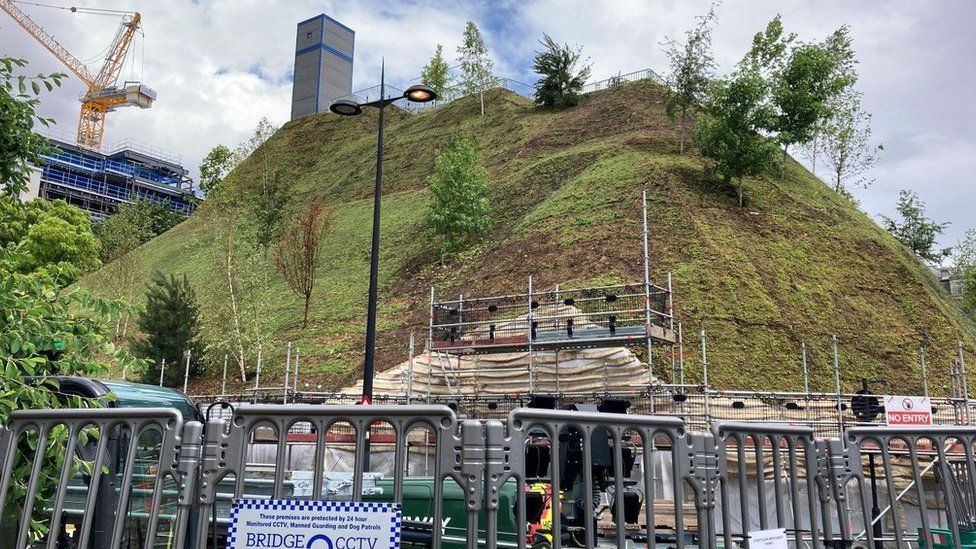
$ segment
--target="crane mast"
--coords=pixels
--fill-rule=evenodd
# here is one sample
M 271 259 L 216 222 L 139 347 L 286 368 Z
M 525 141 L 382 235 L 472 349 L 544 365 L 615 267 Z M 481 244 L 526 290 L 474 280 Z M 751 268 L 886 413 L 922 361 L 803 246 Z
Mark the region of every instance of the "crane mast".
M 93 75 L 86 65 L 79 60 L 50 34 L 16 6 L 14 0 L 0 0 L 0 9 L 9 15 L 29 34 L 50 52 L 88 87 L 81 99 L 82 103 L 78 126 L 77 145 L 94 150 L 100 150 L 104 134 L 105 114 L 123 106 L 137 106 L 148 109 L 156 99 L 156 92 L 141 83 L 128 83 L 122 88 L 116 86 L 128 51 L 141 22 L 141 15 L 137 13 L 125 14 L 98 74 Z

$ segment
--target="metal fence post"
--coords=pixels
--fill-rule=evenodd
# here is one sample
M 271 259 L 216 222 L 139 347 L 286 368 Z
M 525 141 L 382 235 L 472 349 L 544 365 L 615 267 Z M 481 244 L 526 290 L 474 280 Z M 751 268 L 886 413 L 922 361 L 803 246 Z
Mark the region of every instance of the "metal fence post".
M 191 350 L 187 349 L 186 360 L 184 380 L 183 389 L 183 393 L 186 394 L 188 389 L 188 383 L 190 366 L 191 356 Z
M 159 386 L 162 387 L 163 385 L 165 368 L 166 364 L 166 360 L 164 356 L 161 361 L 160 369 Z
M 927 377 L 925 357 L 925 349 L 924 345 L 920 345 L 920 365 L 922 378 L 923 388 L 923 395 L 928 398 L 929 392 Z
M 292 345 L 291 341 L 288 341 L 286 349 L 286 366 L 284 375 L 283 392 L 283 404 L 287 404 L 288 397 L 289 383 L 289 374 L 291 367 L 291 349 Z
M 225 352 L 223 368 L 221 387 L 221 396 L 226 395 L 226 386 L 227 372 L 228 360 L 228 356 Z
M 971 424 L 968 384 L 964 354 L 963 342 L 961 340 L 957 342 L 958 358 L 960 370 L 963 402 L 965 413 L 965 420 L 967 425 Z
M 258 396 L 258 392 L 260 385 L 260 378 L 262 366 L 262 360 L 263 344 L 258 343 L 257 367 L 256 371 L 254 393 L 254 401 L 256 404 Z
M 842 392 L 838 353 L 838 341 L 835 333 L 832 337 L 833 361 L 833 366 L 835 379 L 836 399 L 836 409 L 838 420 L 839 437 L 844 437 L 844 423 L 842 405 Z

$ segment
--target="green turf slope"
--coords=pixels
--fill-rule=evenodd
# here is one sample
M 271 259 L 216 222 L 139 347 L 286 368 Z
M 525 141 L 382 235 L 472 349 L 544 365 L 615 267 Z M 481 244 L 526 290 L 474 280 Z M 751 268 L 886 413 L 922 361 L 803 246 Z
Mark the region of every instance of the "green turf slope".
M 839 334 L 845 387 L 853 390 L 862 376 L 887 378 L 899 391 L 919 391 L 918 344 L 925 341 L 933 393 L 948 391 L 947 367 L 959 338 L 972 350 L 976 339 L 973 328 L 918 262 L 873 221 L 790 159 L 782 176 L 746 180 L 747 208 L 740 209 L 730 188 L 703 174 L 704 161 L 695 153 L 677 155 L 675 128 L 663 113 L 663 89 L 650 82 L 641 82 L 586 96 L 581 106 L 557 113 L 535 108 L 528 99 L 497 89 L 486 95 L 486 116 L 480 116 L 477 98 L 462 99 L 425 115 L 388 112 L 382 230 L 378 359 L 381 370 L 405 359 L 409 331 L 425 340 L 429 286 L 447 294 L 490 295 L 523 291 L 529 274 L 537 287 L 642 279 L 640 195 L 648 191 L 652 279 L 662 282 L 673 271 L 676 310 L 685 325 L 688 379 L 700 379 L 696 333 L 707 330 L 711 384 L 722 389 L 796 389 L 800 387 L 799 343 L 809 345 L 812 388 L 829 390 L 833 385 L 829 348 L 830 335 Z M 300 330 L 300 303 L 263 258 L 250 263 L 261 281 L 250 293 L 268 339 L 268 365 L 283 360 L 283 342 L 292 340 L 302 349 L 302 381 L 332 389 L 356 377 L 361 369 L 375 154 L 376 113 L 360 117 L 312 116 L 289 123 L 227 178 L 228 195 L 245 201 L 263 173 L 277 169 L 290 174 L 289 216 L 314 196 L 321 197 L 333 212 L 334 223 L 326 238 L 327 258 L 318 275 L 309 329 Z M 437 149 L 458 134 L 475 140 L 492 179 L 491 203 L 494 225 L 481 243 L 441 265 L 436 241 L 424 227 L 425 185 Z M 136 250 L 145 274 L 154 269 L 187 274 L 198 291 L 210 340 L 217 341 L 228 333 L 225 290 L 220 275 L 221 229 L 229 218 L 243 218 L 241 207 L 228 199 L 205 201 L 192 218 Z M 194 380 L 196 392 L 214 390 L 221 360 L 216 359 L 209 378 Z M 97 290 L 104 286 L 105 269 L 86 277 L 81 285 Z M 261 376 L 270 379 L 276 366 Z

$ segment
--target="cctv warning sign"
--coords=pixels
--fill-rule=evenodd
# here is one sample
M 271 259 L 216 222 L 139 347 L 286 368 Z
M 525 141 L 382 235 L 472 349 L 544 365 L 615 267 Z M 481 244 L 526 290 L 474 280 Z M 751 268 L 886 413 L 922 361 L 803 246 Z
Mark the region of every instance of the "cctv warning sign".
M 927 397 L 911 396 L 886 396 L 885 401 L 885 408 L 886 422 L 887 426 L 900 427 L 929 426 L 933 424 L 931 401 Z

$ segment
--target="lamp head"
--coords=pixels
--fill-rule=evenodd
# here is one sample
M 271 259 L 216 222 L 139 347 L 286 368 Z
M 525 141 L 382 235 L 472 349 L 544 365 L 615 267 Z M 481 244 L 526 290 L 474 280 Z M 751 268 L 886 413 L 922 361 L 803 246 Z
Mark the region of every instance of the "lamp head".
M 438 97 L 435 91 L 429 87 L 421 85 L 415 85 L 410 87 L 404 92 L 404 96 L 408 101 L 420 103 L 424 103 L 432 101 Z
M 343 99 L 339 99 L 332 103 L 329 108 L 333 113 L 345 116 L 352 116 L 362 114 L 362 107 L 357 103 L 351 100 Z

